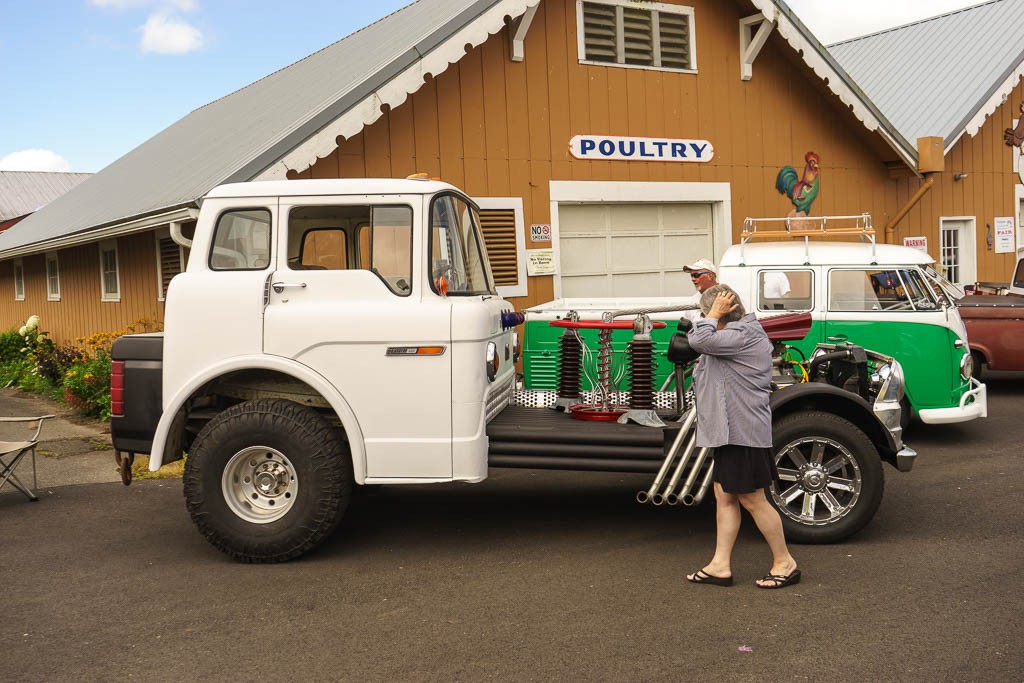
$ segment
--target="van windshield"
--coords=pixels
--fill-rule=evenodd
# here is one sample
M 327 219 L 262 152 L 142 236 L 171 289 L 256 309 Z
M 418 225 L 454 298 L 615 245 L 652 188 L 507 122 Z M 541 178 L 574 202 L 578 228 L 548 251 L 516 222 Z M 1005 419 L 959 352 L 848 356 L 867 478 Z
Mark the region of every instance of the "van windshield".
M 923 271 L 926 277 L 926 282 L 929 283 L 939 300 L 951 305 L 957 300 L 964 296 L 964 292 L 956 285 L 955 285 L 941 275 L 931 266 L 924 266 Z

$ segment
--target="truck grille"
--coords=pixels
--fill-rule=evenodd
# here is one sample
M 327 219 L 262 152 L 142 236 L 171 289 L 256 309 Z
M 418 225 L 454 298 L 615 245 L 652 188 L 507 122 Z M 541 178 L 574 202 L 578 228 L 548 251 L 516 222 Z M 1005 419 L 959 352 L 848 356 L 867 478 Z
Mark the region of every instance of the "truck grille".
M 557 391 L 551 390 L 519 390 L 512 396 L 512 405 L 531 408 L 554 407 L 557 397 Z M 654 404 L 656 410 L 670 411 L 676 409 L 676 399 L 675 392 L 654 392 Z M 611 396 L 611 403 L 617 405 L 628 405 L 630 396 L 628 392 L 613 392 Z M 580 395 L 582 404 L 592 404 L 596 399 L 593 391 L 582 391 Z M 687 404 L 691 406 L 694 399 L 692 391 L 687 393 Z
M 506 407 L 510 404 L 514 386 L 514 373 L 509 372 L 504 379 L 500 380 L 491 387 L 485 399 L 486 420 L 488 423 Z

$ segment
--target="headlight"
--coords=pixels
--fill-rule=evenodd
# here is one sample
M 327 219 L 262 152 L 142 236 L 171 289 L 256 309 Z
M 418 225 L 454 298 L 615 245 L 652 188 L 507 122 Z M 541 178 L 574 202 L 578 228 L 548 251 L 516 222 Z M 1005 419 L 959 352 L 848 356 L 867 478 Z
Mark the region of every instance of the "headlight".
M 491 341 L 487 346 L 485 360 L 486 372 L 488 380 L 491 382 L 495 381 L 498 369 L 500 363 L 495 342 Z
M 883 383 L 878 395 L 877 401 L 886 402 L 898 402 L 903 398 L 904 392 L 904 377 L 901 365 L 894 360 L 892 363 L 884 365 L 879 369 L 876 375 Z
M 962 358 L 960 364 L 960 374 L 963 380 L 970 380 L 973 375 L 973 357 L 971 353 L 967 351 Z

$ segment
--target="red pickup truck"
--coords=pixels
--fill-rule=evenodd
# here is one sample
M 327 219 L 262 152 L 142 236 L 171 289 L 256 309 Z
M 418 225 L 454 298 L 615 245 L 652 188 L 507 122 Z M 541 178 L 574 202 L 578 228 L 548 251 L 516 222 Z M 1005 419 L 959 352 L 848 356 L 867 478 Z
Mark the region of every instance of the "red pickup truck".
M 985 370 L 1024 371 L 1024 256 L 1018 260 L 1011 283 L 1005 284 L 981 283 L 967 289 L 970 293 L 957 301 L 960 316 L 965 324 L 974 362 L 974 376 L 982 379 Z

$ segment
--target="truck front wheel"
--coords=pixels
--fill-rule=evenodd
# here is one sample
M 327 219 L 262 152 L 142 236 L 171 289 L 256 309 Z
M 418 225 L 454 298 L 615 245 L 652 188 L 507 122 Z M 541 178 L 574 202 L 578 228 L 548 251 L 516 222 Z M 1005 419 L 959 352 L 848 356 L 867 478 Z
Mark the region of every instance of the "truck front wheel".
M 337 526 L 347 506 L 354 483 L 348 449 L 336 430 L 317 411 L 286 400 L 260 399 L 235 405 L 211 420 L 197 436 L 184 471 L 184 493 L 191 518 L 209 543 L 236 560 L 254 563 L 282 562 L 298 557 L 318 545 Z
M 804 543 L 831 543 L 847 538 L 861 529 L 871 520 L 880 504 L 884 486 L 884 478 L 879 454 L 869 438 L 853 423 L 835 414 L 817 411 L 807 411 L 784 416 L 774 425 L 773 436 L 775 458 L 780 478 L 769 489 L 768 498 L 779 511 L 787 539 Z

